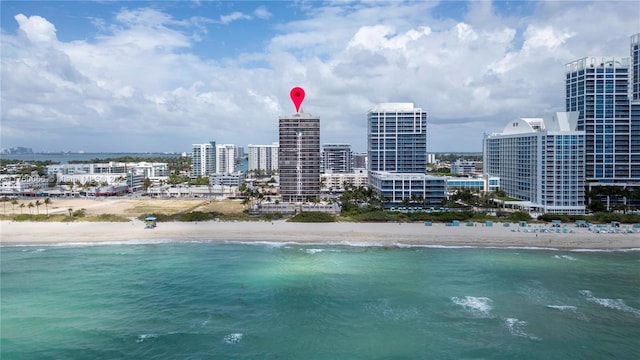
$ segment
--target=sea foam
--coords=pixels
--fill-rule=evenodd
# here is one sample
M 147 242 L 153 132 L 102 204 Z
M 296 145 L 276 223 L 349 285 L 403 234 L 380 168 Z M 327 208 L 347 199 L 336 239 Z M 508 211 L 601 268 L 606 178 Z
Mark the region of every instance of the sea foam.
M 539 338 L 535 336 L 528 334 L 523 330 L 527 327 L 527 322 L 516 318 L 507 318 L 504 322 L 505 327 L 507 328 L 510 334 L 514 336 L 526 338 L 534 340 L 539 340 Z
M 600 298 L 593 296 L 592 292 L 588 290 L 580 290 L 579 293 L 586 297 L 587 300 L 602 306 L 608 308 L 625 312 L 631 313 L 637 316 L 640 316 L 640 309 L 637 309 L 630 306 L 626 305 L 622 299 L 618 299 Z
M 159 336 L 156 334 L 142 334 L 140 335 L 139 335 L 136 341 L 137 343 L 141 343 L 147 340 L 147 339 L 156 338 Z
M 577 260 L 576 258 L 568 255 L 554 255 L 554 258 L 564 260 L 568 260 L 573 261 Z
M 463 298 L 453 297 L 451 298 L 452 302 L 463 307 L 466 310 L 477 316 L 485 317 L 489 316 L 489 314 L 492 308 L 491 304 L 492 300 L 487 297 L 482 297 L 466 296 Z
M 224 342 L 228 344 L 237 344 L 242 340 L 243 336 L 243 334 L 241 333 L 231 333 L 233 334 L 229 334 L 224 337 Z

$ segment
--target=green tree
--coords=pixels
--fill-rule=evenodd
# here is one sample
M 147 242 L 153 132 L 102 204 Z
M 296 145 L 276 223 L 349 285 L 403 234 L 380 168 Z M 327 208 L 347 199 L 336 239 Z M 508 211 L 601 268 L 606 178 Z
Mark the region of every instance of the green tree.
M 8 200 L 10 199 L 6 196 L 3 196 L 0 200 L 2 201 L 3 205 L 3 214 L 6 214 L 6 202 L 10 201 Z
M 15 205 L 19 204 L 18 203 L 17 199 L 12 199 L 11 202 L 12 208 L 12 212 L 14 216 L 15 214 Z
M 28 206 L 29 210 L 29 214 L 33 214 L 32 213 L 31 209 L 34 207 L 34 204 L 31 202 L 29 202 L 27 206 Z
M 20 211 L 21 209 L 21 215 L 23 212 L 23 208 L 24 210 L 25 205 L 26 204 L 22 203 L 19 205 Z
M 46 209 L 47 217 L 48 215 L 48 204 L 49 206 L 52 202 L 50 198 L 46 198 L 44 201 L 44 205 L 45 205 Z
M 35 203 L 35 205 L 37 209 L 37 213 L 39 216 L 39 206 L 43 205 L 41 204 L 43 203 L 39 200 L 38 199 Z
M 146 191 L 152 184 L 152 183 L 151 179 L 147 177 L 143 181 L 143 189 Z

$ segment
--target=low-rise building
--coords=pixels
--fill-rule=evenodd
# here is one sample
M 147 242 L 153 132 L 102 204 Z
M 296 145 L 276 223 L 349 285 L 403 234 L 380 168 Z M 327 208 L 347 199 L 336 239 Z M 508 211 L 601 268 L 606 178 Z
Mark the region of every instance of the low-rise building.
M 451 193 L 457 190 L 464 189 L 469 189 L 476 190 L 484 192 L 491 191 L 497 191 L 500 187 L 500 178 L 493 176 L 485 176 L 483 177 L 446 177 L 446 183 L 447 193 Z
M 209 181 L 210 185 L 216 185 L 233 186 L 238 187 L 244 182 L 245 178 L 245 173 L 236 172 L 238 173 L 217 173 L 211 175 Z
M 321 191 L 324 193 L 330 192 L 331 193 L 339 193 L 344 192 L 347 186 L 356 187 L 364 187 L 368 186 L 368 173 L 363 169 L 358 169 L 351 173 L 329 173 L 321 174 L 321 183 L 322 187 Z
M 451 165 L 451 173 L 454 174 L 466 175 L 473 174 L 476 172 L 476 167 L 475 162 L 459 159 L 452 164 Z
M 416 201 L 425 206 L 441 206 L 446 199 L 446 178 L 441 176 L 428 175 L 420 173 L 402 173 L 380 172 L 369 172 L 369 185 L 383 201 L 385 207 L 390 207 L 399 205 L 410 200 Z

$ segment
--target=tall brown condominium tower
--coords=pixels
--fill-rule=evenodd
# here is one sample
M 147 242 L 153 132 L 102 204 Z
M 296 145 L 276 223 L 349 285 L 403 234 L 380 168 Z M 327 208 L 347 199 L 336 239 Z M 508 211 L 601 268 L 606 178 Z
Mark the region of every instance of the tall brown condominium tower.
M 279 118 L 279 145 L 278 162 L 280 177 L 280 191 L 283 202 L 305 202 L 312 201 L 320 195 L 320 118 L 303 112 Z

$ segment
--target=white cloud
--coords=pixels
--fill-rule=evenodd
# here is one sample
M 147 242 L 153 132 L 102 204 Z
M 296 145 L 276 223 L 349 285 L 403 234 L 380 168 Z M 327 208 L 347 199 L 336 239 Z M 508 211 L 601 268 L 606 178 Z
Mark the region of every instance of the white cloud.
M 35 16 L 27 17 L 23 14 L 19 14 L 15 16 L 15 18 L 19 25 L 19 29 L 31 42 L 38 43 L 43 42 L 47 43 L 57 41 L 55 26 L 45 19 L 39 16 Z
M 244 14 L 240 12 L 233 12 L 227 15 L 220 16 L 220 22 L 223 24 L 228 24 L 234 21 L 239 20 L 249 20 L 253 18 L 249 15 Z
M 539 48 L 543 47 L 549 50 L 553 50 L 565 43 L 565 41 L 575 35 L 575 33 L 569 32 L 563 32 L 553 29 L 551 25 L 540 28 L 532 25 L 527 28 L 524 35 L 525 39 L 523 47 L 526 51 L 530 51 Z
M 531 14 L 519 18 L 499 14 L 490 2 L 473 2 L 456 19 L 430 15 L 435 2 L 335 2 L 286 5 L 296 13 L 295 20 L 275 16 L 263 5 L 248 13 L 237 12 L 209 18 L 195 12 L 183 18 L 154 8 L 121 9 L 112 19 L 93 19 L 99 35 L 90 39 L 59 42 L 55 31 L 67 25 L 35 16 L 16 15 L 19 31 L 14 35 L 2 30 L 1 109 L 3 147 L 24 145 L 43 150 L 85 149 L 106 151 L 187 150 L 191 143 L 211 140 L 242 145 L 277 141 L 277 117 L 294 112 L 288 93 L 291 86 L 304 86 L 307 96 L 302 108 L 322 118 L 322 142 L 351 142 L 356 151 L 366 150 L 366 111 L 380 101 L 410 101 L 429 112 L 429 151 L 480 151 L 482 133 L 501 130 L 506 122 L 519 116 L 538 116 L 564 108 L 563 64 L 592 54 L 628 56 L 628 36 L 640 31 L 636 9 L 631 2 L 535 2 Z M 227 34 L 211 24 L 226 24 L 225 29 L 250 24 L 237 20 L 271 19 L 277 35 L 255 34 L 265 46 L 251 54 L 227 55 L 222 59 L 203 58 L 198 51 L 203 42 Z
M 269 19 L 272 15 L 267 9 L 265 6 L 260 6 L 254 10 L 254 16 L 260 19 Z

